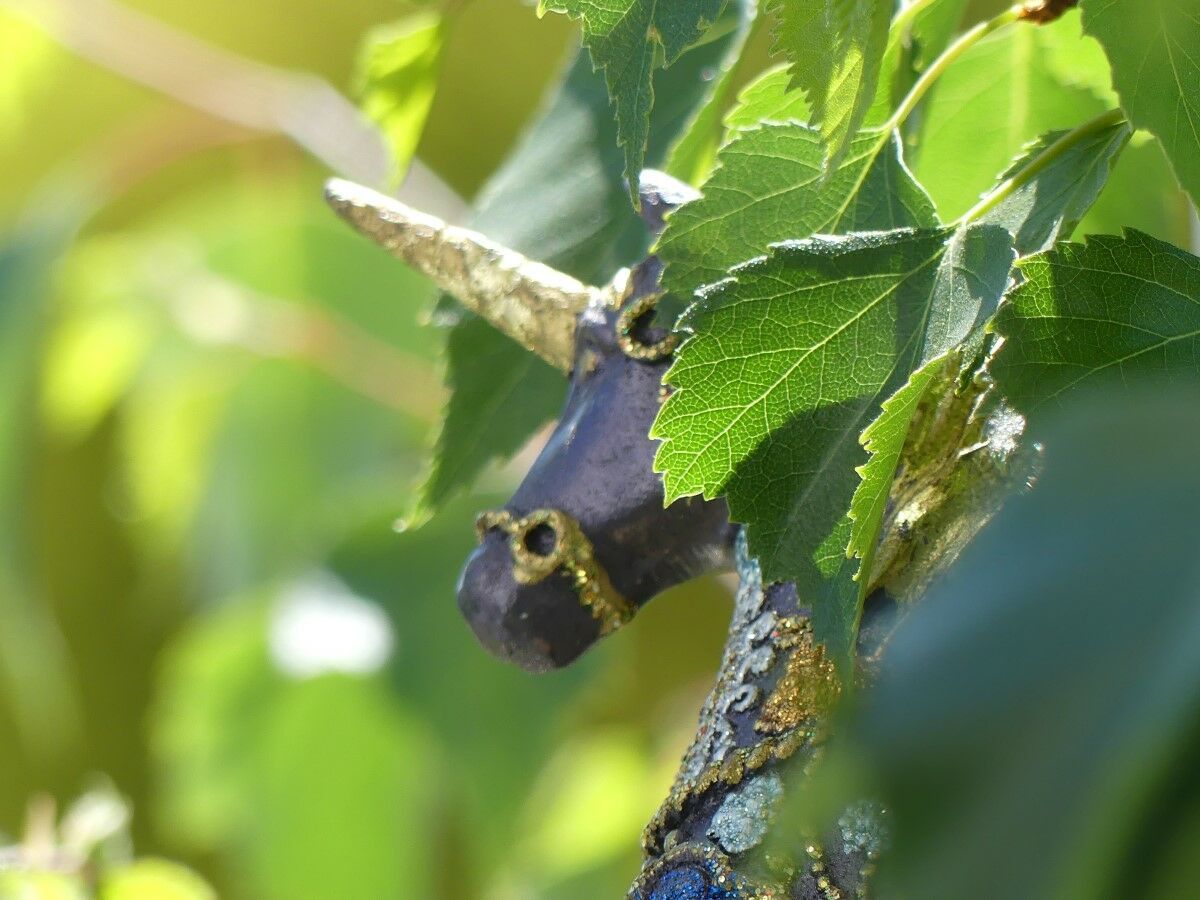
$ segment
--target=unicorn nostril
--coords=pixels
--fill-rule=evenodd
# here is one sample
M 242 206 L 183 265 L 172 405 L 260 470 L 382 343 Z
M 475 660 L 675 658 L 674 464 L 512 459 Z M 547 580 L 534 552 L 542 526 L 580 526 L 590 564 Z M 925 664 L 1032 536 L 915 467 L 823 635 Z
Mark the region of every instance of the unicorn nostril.
M 571 579 L 556 571 L 533 583 L 523 582 L 516 577 L 509 538 L 497 530 L 486 532 L 483 542 L 471 555 L 460 577 L 457 594 L 458 606 L 480 642 L 495 655 L 534 672 L 546 671 L 566 665 L 577 657 L 600 636 L 599 626 L 590 609 L 581 604 L 577 590 Z M 535 527 L 516 537 L 534 539 L 541 548 L 561 542 L 561 534 L 552 528 L 540 538 L 534 535 Z M 532 548 L 528 552 L 537 560 L 545 559 Z
M 541 557 L 548 557 L 554 554 L 558 548 L 559 535 L 555 528 L 547 523 L 540 523 L 527 530 L 523 538 L 524 547 L 531 553 Z

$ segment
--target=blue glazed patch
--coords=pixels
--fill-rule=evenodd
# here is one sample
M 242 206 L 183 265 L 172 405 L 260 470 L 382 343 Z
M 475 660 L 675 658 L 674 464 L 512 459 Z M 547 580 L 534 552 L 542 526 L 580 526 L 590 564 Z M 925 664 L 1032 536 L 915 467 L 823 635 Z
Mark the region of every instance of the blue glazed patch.
M 706 867 L 692 863 L 662 873 L 655 882 L 646 900 L 739 900 L 741 894 L 732 884 L 726 885 L 715 883 Z

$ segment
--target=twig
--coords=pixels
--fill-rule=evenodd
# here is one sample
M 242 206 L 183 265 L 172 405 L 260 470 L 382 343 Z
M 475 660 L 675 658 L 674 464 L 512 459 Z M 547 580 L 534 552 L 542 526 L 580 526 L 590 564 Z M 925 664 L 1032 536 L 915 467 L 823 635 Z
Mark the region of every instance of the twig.
M 254 131 L 283 134 L 335 172 L 370 185 L 384 185 L 389 173 L 389 152 L 382 137 L 353 104 L 321 78 L 308 74 L 282 71 L 213 46 L 111 0 L 0 0 L 0 7 L 25 17 L 78 56 L 217 118 Z M 461 200 L 427 168 L 415 162 L 401 195 L 450 220 L 460 219 L 466 210 Z

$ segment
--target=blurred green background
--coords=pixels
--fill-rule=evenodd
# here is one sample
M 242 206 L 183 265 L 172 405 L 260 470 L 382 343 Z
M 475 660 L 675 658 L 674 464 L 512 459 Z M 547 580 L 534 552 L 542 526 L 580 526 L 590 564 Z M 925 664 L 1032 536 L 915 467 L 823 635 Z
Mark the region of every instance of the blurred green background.
M 209 92 L 170 41 L 186 38 L 292 75 L 313 74 L 353 98 L 366 34 L 421 11 L 397 0 L 242 0 L 47 3 L 4 0 L 0 19 L 0 845 L 17 843 L 47 796 L 63 807 L 98 783 L 109 783 L 130 803 L 135 854 L 181 861 L 229 898 L 609 898 L 623 894 L 639 864 L 636 836 L 664 794 L 718 660 L 729 606 L 726 586 L 711 580 L 674 592 L 567 672 L 534 678 L 488 657 L 454 609 L 454 580 L 473 543 L 473 515 L 508 494 L 524 462 L 487 473 L 478 493 L 458 499 L 421 529 L 401 534 L 391 524 L 408 507 L 441 404 L 438 330 L 422 323 L 430 288 L 341 225 L 320 200 L 327 168 L 287 136 L 230 122 L 254 85 L 221 82 Z M 515 0 L 477 0 L 459 7 L 443 33 L 437 85 L 406 197 L 457 219 L 534 113 L 577 41 L 573 25 Z M 104 27 L 124 9 L 137 10 L 173 30 Z M 126 76 L 213 101 L 216 117 Z M 685 606 L 695 636 L 686 644 L 670 639 Z

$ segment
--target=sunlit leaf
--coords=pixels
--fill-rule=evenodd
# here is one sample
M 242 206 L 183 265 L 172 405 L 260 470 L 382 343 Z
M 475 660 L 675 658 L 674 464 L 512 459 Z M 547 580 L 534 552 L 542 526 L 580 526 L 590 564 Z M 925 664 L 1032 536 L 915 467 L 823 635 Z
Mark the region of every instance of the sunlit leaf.
M 920 135 L 920 152 L 914 159 L 914 172 L 936 202 L 939 213 L 947 219 L 963 214 L 990 187 L 997 172 L 1003 171 L 1026 143 L 1048 131 L 1070 129 L 1110 107 L 1090 86 L 1107 75 L 1107 64 L 1093 41 L 1079 38 L 1079 14 L 1072 12 L 1052 24 L 1041 26 L 1020 25 L 1000 30 L 968 50 L 941 77 L 924 105 Z M 1065 70 L 1076 73 L 1074 81 L 1063 81 Z
M 895 109 L 915 81 L 917 75 L 926 68 L 949 43 L 962 19 L 967 5 L 967 0 L 935 0 L 921 8 L 903 28 L 898 20 L 890 29 L 873 101 L 866 117 L 867 124 L 882 124 Z
M 731 132 L 754 129 L 766 123 L 788 124 L 792 122 L 803 124 L 808 122 L 810 115 L 809 105 L 802 91 L 792 87 L 790 74 L 785 65 L 767 71 L 753 81 L 740 92 L 736 104 L 725 117 L 725 125 Z
M 950 365 L 947 359 L 938 356 L 911 374 L 908 382 L 882 403 L 879 416 L 865 428 L 861 436 L 861 444 L 869 455 L 867 462 L 856 468 L 861 480 L 853 495 L 849 513 L 853 524 L 847 549 L 861 559 L 857 575 L 860 598 L 869 587 L 872 564 L 891 488 L 911 426 L 921 404 L 932 386 Z
M 1105 0 L 1083 0 L 1083 19 L 1086 32 L 1100 40 L 1113 66 L 1113 83 L 1134 126 L 1151 131 L 1162 143 L 1178 178 L 1195 202 L 1200 203 L 1200 12 L 1193 0 L 1150 0 L 1134 4 Z
M 99 894 L 99 900 L 216 900 L 217 893 L 196 874 L 182 865 L 159 859 L 143 859 L 105 874 Z
M 675 387 L 650 432 L 663 441 L 655 458 L 669 500 L 693 494 L 727 495 L 733 521 L 746 523 L 751 551 L 760 558 L 766 579 L 795 580 L 804 597 L 819 597 L 829 580 L 845 580 L 849 526 L 845 518 L 858 482 L 854 469 L 865 460 L 858 436 L 879 413 L 879 403 L 903 385 L 918 366 L 958 344 L 980 326 L 998 300 L 1012 259 L 1006 232 L 994 226 L 976 226 L 957 235 L 945 230 L 900 231 L 776 244 L 766 256 L 731 269 L 729 278 L 707 290 L 679 322 L 688 335 L 665 379 Z M 857 611 L 837 616 L 845 630 L 838 634 L 817 634 L 842 654 L 850 650 Z M 853 602 L 854 592 L 838 591 L 839 602 Z
M 888 36 L 888 27 L 894 7 L 892 0 L 775 0 L 772 4 L 779 18 L 775 48 L 789 59 L 793 82 L 805 92 L 812 109 L 813 124 L 819 125 L 821 139 L 828 149 L 823 157 L 836 166 L 848 150 L 855 133 L 864 120 L 873 100 Z
M 391 148 L 394 176 L 402 179 L 415 152 L 436 91 L 438 68 L 446 31 L 446 24 L 438 15 L 426 12 L 395 25 L 379 29 L 368 35 L 359 63 L 358 91 L 364 113 L 380 126 Z
M 721 280 L 729 267 L 763 253 L 770 244 L 784 240 L 805 238 L 818 233 L 834 234 L 936 224 L 931 202 L 903 165 L 897 140 L 871 131 L 855 137 L 835 171 L 826 174 L 821 136 L 814 128 L 798 124 L 771 124 L 737 133 L 718 153 L 718 166 L 702 188 L 703 197 L 684 206 L 672 215 L 656 250 L 665 263 L 664 285 L 679 297 L 690 297 L 698 287 Z M 765 90 L 751 98 L 765 110 L 780 110 L 779 93 Z

